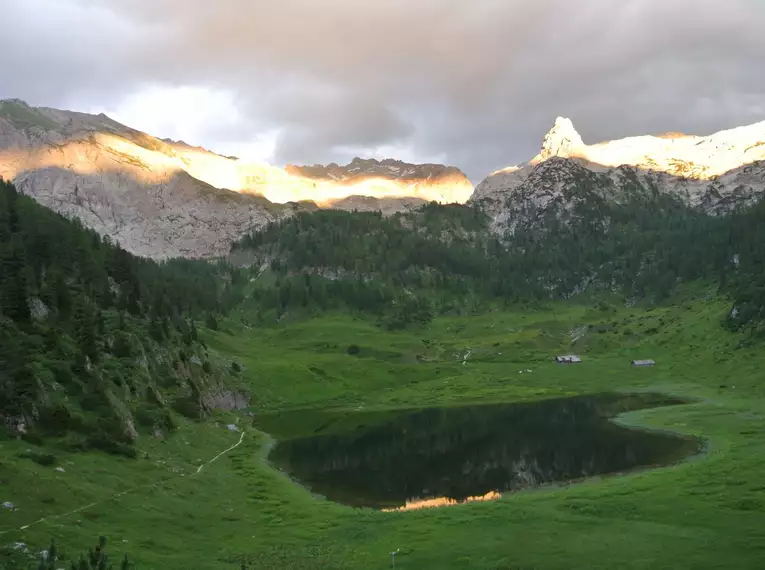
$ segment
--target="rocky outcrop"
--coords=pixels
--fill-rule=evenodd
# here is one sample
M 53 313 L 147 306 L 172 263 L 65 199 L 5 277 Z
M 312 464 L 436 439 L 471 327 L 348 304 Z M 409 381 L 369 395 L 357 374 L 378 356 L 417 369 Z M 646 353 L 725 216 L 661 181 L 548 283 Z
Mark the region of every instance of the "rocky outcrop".
M 473 186 L 464 173 L 457 168 L 438 164 L 413 164 L 391 159 L 379 161 L 374 159 L 364 159 L 356 157 L 349 164 L 342 166 L 332 163 L 326 166 L 319 165 L 303 166 L 288 165 L 285 170 L 292 175 L 316 181 L 319 189 L 339 189 L 348 188 L 350 193 L 345 196 L 327 196 L 323 201 L 330 204 L 334 207 L 348 196 L 361 196 L 383 200 L 401 200 L 436 201 L 442 203 L 465 203 L 472 193 Z
M 326 206 L 333 209 L 364 212 L 375 211 L 380 211 L 384 215 L 391 215 L 395 213 L 411 210 L 427 204 L 428 200 L 421 198 L 406 197 L 398 198 L 387 197 L 379 198 L 367 196 L 353 195 L 345 198 L 329 201 Z
M 704 137 L 672 133 L 661 136 L 641 136 L 589 145 L 585 145 L 569 119 L 558 118 L 550 132 L 546 135 L 540 153 L 528 162 L 494 172 L 476 187 L 470 201 L 481 205 L 493 216 L 495 229 L 514 231 L 515 227 L 526 226 L 532 211 L 537 216 L 553 208 L 562 211 L 583 193 L 596 193 L 605 199 L 617 201 L 630 193 L 666 193 L 677 197 L 689 205 L 711 213 L 724 214 L 738 207 L 750 204 L 765 195 L 765 122 L 720 132 Z
M 574 127 L 570 119 L 558 117 L 553 127 L 544 138 L 539 158 L 545 160 L 554 156 L 559 156 L 568 157 L 574 155 L 584 144 L 580 136 Z
M 248 395 L 231 389 L 223 385 L 218 385 L 210 388 L 207 392 L 202 395 L 202 403 L 205 408 L 209 410 L 217 409 L 221 410 L 232 411 L 244 409 L 248 407 L 251 399 Z
M 231 243 L 249 231 L 298 210 L 322 207 L 383 211 L 390 214 L 428 201 L 465 202 L 472 192 L 472 185 L 458 169 L 436 165 L 413 165 L 391 160 L 381 161 L 356 159 L 344 168 L 336 165 L 280 168 L 224 156 L 185 143 L 155 138 L 103 116 L 31 106 L 19 100 L 0 101 L 0 177 L 14 181 L 20 190 L 66 216 L 79 218 L 86 224 L 134 253 L 155 258 L 183 257 L 212 257 L 227 253 Z
M 98 175 L 80 174 L 64 168 L 43 168 L 21 172 L 14 179 L 19 190 L 67 217 L 78 218 L 86 225 L 107 236 L 135 254 L 160 259 L 180 256 L 193 258 L 218 256 L 227 253 L 232 243 L 254 227 L 259 227 L 285 213 L 261 198 L 216 189 L 182 172 L 172 175 L 166 180 L 153 183 L 143 183 L 125 172 L 104 172 Z

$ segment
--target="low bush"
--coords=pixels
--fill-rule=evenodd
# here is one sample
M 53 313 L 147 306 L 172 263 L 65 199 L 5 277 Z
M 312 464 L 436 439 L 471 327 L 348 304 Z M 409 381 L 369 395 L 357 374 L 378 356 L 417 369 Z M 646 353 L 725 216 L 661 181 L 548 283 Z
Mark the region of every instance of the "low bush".
M 57 463 L 57 459 L 55 455 L 49 453 L 45 453 L 29 450 L 28 451 L 22 452 L 18 454 L 18 457 L 26 459 L 29 459 L 42 466 L 49 467 L 54 465 Z

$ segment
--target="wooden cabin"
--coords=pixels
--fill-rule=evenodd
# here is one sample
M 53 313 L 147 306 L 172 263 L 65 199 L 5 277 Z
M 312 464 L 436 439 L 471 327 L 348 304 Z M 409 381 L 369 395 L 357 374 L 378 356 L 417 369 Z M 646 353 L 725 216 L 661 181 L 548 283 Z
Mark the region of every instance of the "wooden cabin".
M 581 363 L 582 361 L 580 357 L 576 355 L 564 355 L 560 356 L 556 356 L 554 360 L 558 363 L 562 364 L 566 364 Z

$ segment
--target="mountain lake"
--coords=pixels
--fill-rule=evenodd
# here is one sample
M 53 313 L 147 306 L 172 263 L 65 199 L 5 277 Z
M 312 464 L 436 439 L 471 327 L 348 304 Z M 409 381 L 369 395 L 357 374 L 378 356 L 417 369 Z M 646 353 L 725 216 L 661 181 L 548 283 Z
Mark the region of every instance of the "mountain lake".
M 701 442 L 696 438 L 667 433 L 625 427 L 610 420 L 621 413 L 655 407 L 686 404 L 690 402 L 654 393 L 626 394 L 610 393 L 530 402 L 374 412 L 339 412 L 295 411 L 259 416 L 256 427 L 273 434 L 278 442 L 268 455 L 270 462 L 316 494 L 346 505 L 387 510 L 403 510 L 498 498 L 501 494 L 542 486 L 576 481 L 592 477 L 672 464 L 701 451 Z

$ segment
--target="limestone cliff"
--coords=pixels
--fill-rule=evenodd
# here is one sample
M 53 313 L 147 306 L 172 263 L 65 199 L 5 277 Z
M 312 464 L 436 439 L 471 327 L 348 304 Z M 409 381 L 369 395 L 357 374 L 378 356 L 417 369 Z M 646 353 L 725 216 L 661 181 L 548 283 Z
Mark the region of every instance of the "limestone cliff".
M 570 120 L 559 117 L 545 138 L 540 153 L 528 162 L 494 172 L 477 186 L 470 202 L 482 205 L 492 214 L 497 230 L 512 230 L 523 222 L 532 210 L 537 215 L 552 207 L 559 208 L 570 202 L 573 188 L 583 185 L 606 198 L 617 200 L 624 192 L 667 193 L 677 196 L 689 205 L 714 213 L 723 214 L 739 206 L 750 204 L 765 195 L 765 122 L 724 131 L 707 136 L 693 136 L 674 133 L 658 136 L 640 136 L 588 145 L 583 142 Z
M 0 101 L 0 177 L 16 182 L 18 189 L 66 216 L 80 218 L 84 223 L 136 254 L 157 258 L 218 256 L 227 252 L 231 244 L 248 231 L 300 209 L 324 207 L 395 212 L 433 200 L 440 202 L 465 202 L 469 197 L 473 186 L 458 169 L 435 165 L 413 165 L 391 160 L 381 161 L 356 159 L 346 167 L 328 166 L 278 168 L 272 165 L 245 162 L 181 142 L 153 137 L 103 116 L 31 106 L 19 100 Z
M 286 212 L 285 206 L 275 206 L 262 197 L 240 194 L 212 186 L 194 175 L 194 155 L 222 162 L 227 160 L 212 153 L 178 144 L 170 144 L 120 124 L 103 115 L 96 116 L 44 108 L 33 108 L 20 101 L 0 101 L 0 176 L 15 182 L 19 190 L 64 215 L 77 218 L 100 233 L 108 236 L 136 254 L 158 258 L 182 256 L 207 257 L 227 253 L 231 243 L 253 227 L 267 223 Z

